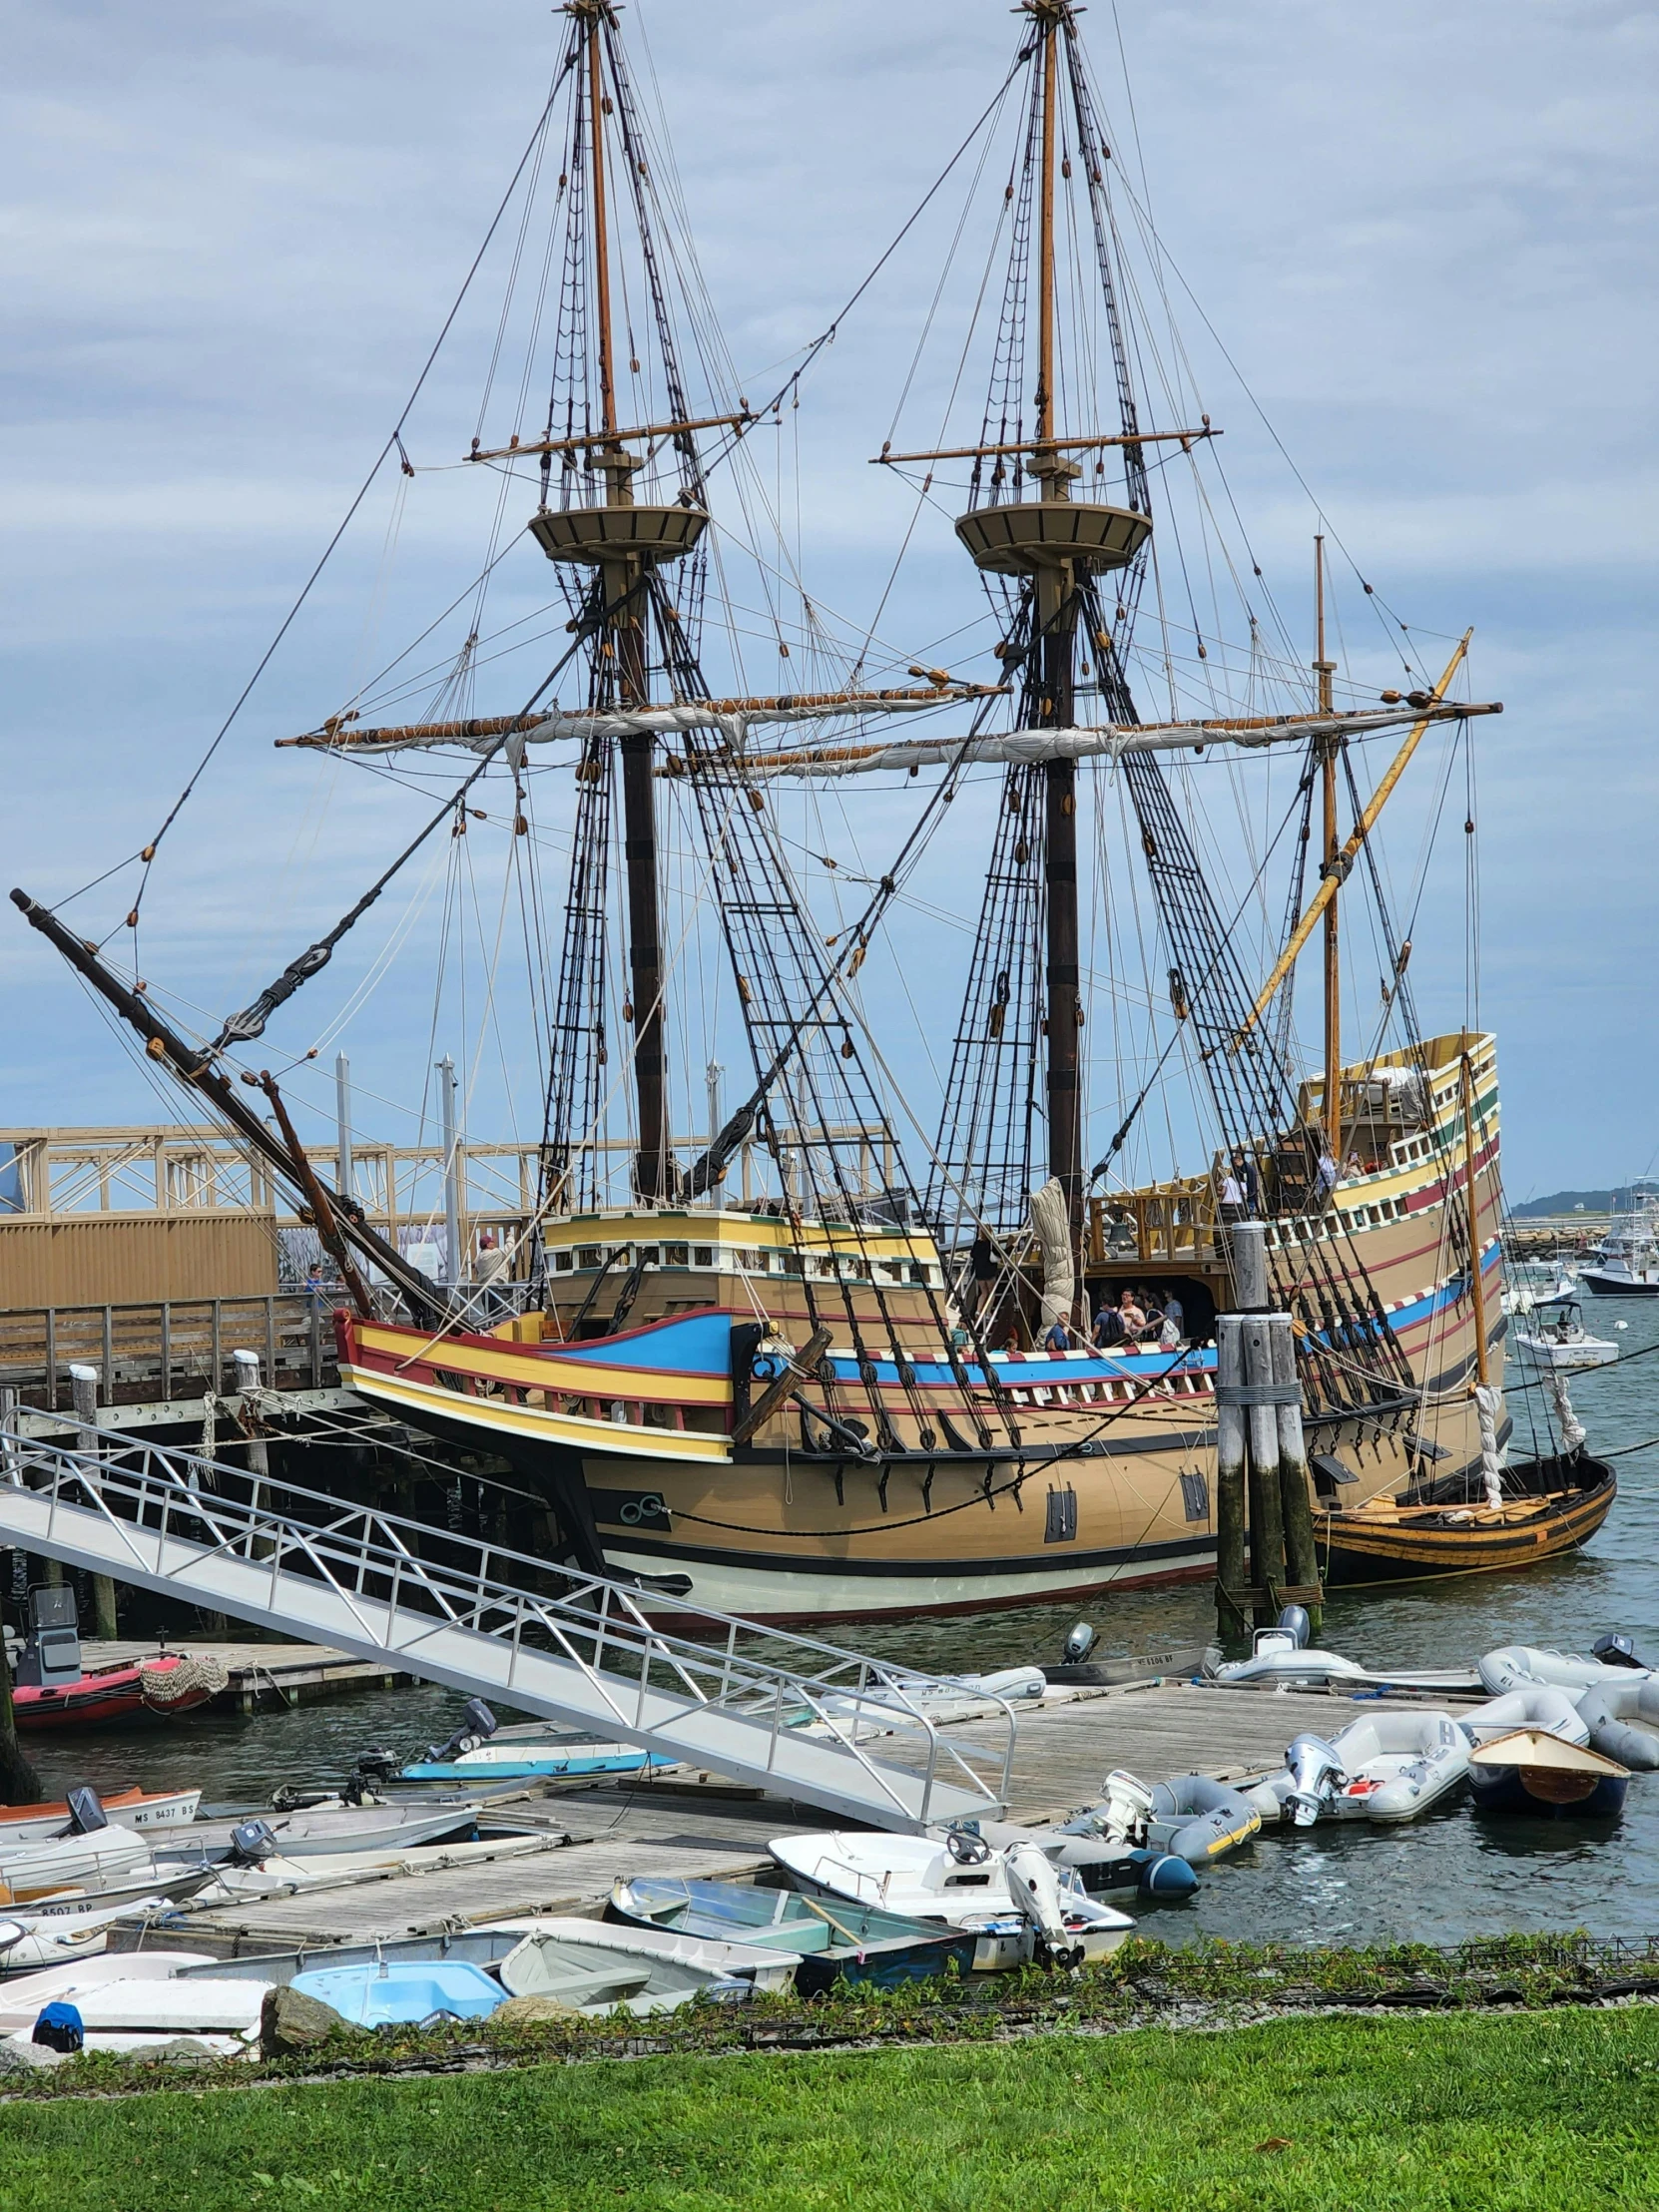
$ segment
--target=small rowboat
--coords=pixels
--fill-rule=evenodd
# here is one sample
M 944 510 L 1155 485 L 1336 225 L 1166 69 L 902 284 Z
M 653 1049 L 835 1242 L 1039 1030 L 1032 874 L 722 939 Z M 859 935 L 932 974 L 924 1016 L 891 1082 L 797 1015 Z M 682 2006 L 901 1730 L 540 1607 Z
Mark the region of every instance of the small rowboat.
M 821 1900 L 793 1892 L 724 1882 L 642 1877 L 616 1880 L 605 1916 L 609 1921 L 784 1951 L 799 1956 L 794 1985 L 803 1994 L 817 1994 L 840 1980 L 889 1988 L 946 1973 L 952 1961 L 961 1973 L 973 1969 L 976 1936 L 842 1900 Z
M 1474 1806 L 1482 1811 L 1554 1820 L 1611 1818 L 1622 1811 L 1631 1772 L 1587 1745 L 1570 1743 L 1542 1728 L 1521 1728 L 1477 1746 L 1470 1754 L 1469 1777 Z
M 1538 1462 L 1551 1486 L 1530 1490 L 1522 1486 L 1532 1468 L 1504 1470 L 1507 1493 L 1499 1507 L 1427 1497 L 1405 1504 L 1383 1496 L 1358 1507 L 1327 1510 L 1316 1515 L 1316 1538 L 1326 1585 L 1352 1587 L 1440 1578 L 1527 1566 L 1577 1549 L 1600 1529 L 1617 1494 L 1616 1478 L 1610 1466 L 1580 1454 L 1569 1460 Z

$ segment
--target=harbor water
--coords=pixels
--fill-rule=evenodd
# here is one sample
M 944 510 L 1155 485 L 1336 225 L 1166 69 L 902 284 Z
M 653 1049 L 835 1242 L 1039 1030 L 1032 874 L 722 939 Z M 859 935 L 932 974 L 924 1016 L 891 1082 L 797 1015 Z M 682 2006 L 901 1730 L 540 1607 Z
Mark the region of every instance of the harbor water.
M 1142 1911 L 1148 1933 L 1173 1941 L 1194 1937 L 1346 1943 L 1421 1940 L 1440 1944 L 1517 1930 L 1582 1929 L 1602 1936 L 1659 1935 L 1659 1774 L 1634 1777 L 1622 1819 L 1610 1826 L 1476 1818 L 1463 1798 L 1405 1828 L 1346 1824 L 1269 1837 L 1204 1874 L 1196 1897 L 1184 1905 Z M 1617 1459 L 1622 1492 L 1606 1525 L 1581 1554 L 1522 1573 L 1333 1596 L 1322 1642 L 1370 1667 L 1467 1666 L 1490 1647 L 1515 1642 L 1585 1652 L 1605 1630 L 1625 1630 L 1644 1656 L 1659 1662 L 1659 1447 Z M 362 1748 L 376 1743 L 406 1758 L 458 1725 L 460 1698 L 419 1685 L 246 1717 L 213 1714 L 139 1732 L 80 1732 L 72 1738 L 30 1740 L 29 1751 L 51 1791 L 82 1780 L 111 1791 L 137 1779 L 150 1789 L 201 1784 L 211 1805 L 262 1808 L 279 1783 L 337 1784 Z M 1619 1343 L 1620 1365 L 1571 1378 L 1570 1390 L 1594 1451 L 1615 1451 L 1659 1437 L 1659 1300 L 1588 1301 L 1587 1326 Z M 998 1613 L 829 1632 L 869 1652 L 942 1671 L 976 1671 L 1057 1657 L 1079 1608 L 1020 1608 Z M 1099 1655 L 1203 1643 L 1213 1631 L 1213 1597 L 1204 1585 L 1097 1599 L 1080 1611 L 1100 1632 Z M 1286 1738 L 1305 1729 L 1330 1734 L 1367 1709 L 1340 1701 L 1284 1698 Z M 1525 1454 L 1535 1390 L 1512 1390 L 1516 1456 Z

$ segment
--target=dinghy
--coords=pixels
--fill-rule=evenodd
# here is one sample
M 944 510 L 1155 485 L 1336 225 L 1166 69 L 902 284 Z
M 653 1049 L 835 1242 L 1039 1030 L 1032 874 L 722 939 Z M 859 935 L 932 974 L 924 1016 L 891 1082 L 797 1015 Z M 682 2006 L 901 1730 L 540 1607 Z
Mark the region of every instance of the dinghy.
M 192 2048 L 211 2056 L 254 2056 L 258 2050 L 261 2014 L 266 1984 L 239 1978 L 204 1978 L 185 1983 L 175 1978 L 130 1975 L 82 1987 L 51 2002 L 72 2004 L 81 2021 L 85 2049 L 140 2056 L 163 2045 Z M 14 2042 L 31 2040 L 32 2028 L 7 2038 Z
M 1251 1657 L 1241 1661 L 1218 1661 L 1206 1667 L 1206 1680 L 1222 1686 L 1278 1688 L 1321 1687 L 1339 1683 L 1380 1690 L 1394 1687 L 1444 1695 L 1478 1692 L 1482 1680 L 1469 1670 L 1411 1670 L 1381 1672 L 1366 1668 L 1341 1654 L 1307 1646 L 1310 1618 L 1300 1604 L 1285 1608 L 1276 1627 L 1255 1630 Z
M 203 1792 L 198 1788 L 165 1793 L 147 1793 L 136 1786 L 99 1799 L 105 1814 L 115 1816 L 117 1825 L 148 1836 L 188 1829 L 196 1819 Z M 73 1815 L 68 1800 L 0 1808 L 0 1854 L 24 1843 L 49 1841 L 60 1834 Z
M 1473 1800 L 1477 1811 L 1555 1820 L 1612 1818 L 1623 1809 L 1630 1770 L 1586 1745 L 1575 1745 L 1544 1729 L 1522 1728 L 1478 1746 L 1470 1753 L 1469 1776 Z
M 1477 1744 L 1524 1726 L 1547 1731 L 1570 1743 L 1583 1744 L 1590 1740 L 1589 1728 L 1571 1692 L 1538 1683 L 1522 1686 L 1491 1699 L 1461 1716 L 1460 1727 L 1470 1743 Z
M 843 1900 L 824 1901 L 799 1892 L 734 1883 L 659 1877 L 618 1878 L 606 1912 L 607 1921 L 784 1950 L 796 1954 L 795 1986 L 801 1994 L 817 1994 L 840 1981 L 886 1987 L 974 1969 L 975 1936 Z
M 1206 1865 L 1252 1841 L 1261 1828 L 1261 1815 L 1241 1792 L 1208 1776 L 1191 1773 L 1153 1786 L 1145 1830 L 1146 1844 L 1196 1867 Z
M 116 1923 L 130 1921 L 136 1909 L 130 1904 L 104 1905 L 96 1909 L 49 1914 L 37 1912 L 0 1917 L 0 1975 L 15 1976 L 68 1963 L 78 1957 L 102 1953 L 107 1943 L 110 1930 Z M 150 1901 L 158 1911 L 164 1910 L 164 1900 L 157 1898 Z
M 470 2018 L 486 2016 L 506 2001 L 502 1987 L 478 1966 L 459 1960 L 381 1960 L 374 1962 L 311 1968 L 292 1976 L 291 1988 L 330 2007 L 352 2026 L 373 2028 L 388 2024 L 419 2024 L 439 2017 Z M 235 1984 L 260 1990 L 261 1998 L 268 1983 L 252 1980 Z
M 0 1906 L 28 1903 L 73 1888 L 95 1893 L 151 1869 L 151 1840 L 124 1828 L 111 1826 L 41 1842 L 25 1842 L 0 1854 Z
M 1500 1695 L 1517 1688 L 1540 1684 L 1568 1690 L 1575 1697 L 1590 1689 L 1630 1680 L 1632 1674 L 1649 1671 L 1628 1660 L 1603 1658 L 1602 1653 L 1629 1639 L 1601 1638 L 1593 1656 L 1586 1657 L 1538 1647 L 1504 1646 L 1484 1655 L 1477 1665 L 1480 1682 L 1491 1695 Z
M 1576 1708 L 1588 1731 L 1588 1741 L 1596 1751 L 1635 1771 L 1655 1771 L 1659 1764 L 1659 1679 L 1643 1674 L 1603 1683 L 1580 1695 Z
M 1008 1858 L 1031 1847 L 1015 1845 L 1011 1854 L 997 1854 L 978 1836 L 955 1830 L 945 1839 L 866 1833 L 815 1832 L 770 1840 L 768 1848 L 776 1861 L 808 1895 L 842 1897 L 914 1920 L 937 1921 L 978 1934 L 975 1970 L 994 1970 L 1042 1954 L 1043 1934 L 1029 1917 L 1029 1883 L 1016 1890 Z M 1135 1929 L 1131 1918 L 1086 1896 L 1072 1869 L 1048 1870 L 1056 1884 L 1064 1927 L 1050 1938 L 1091 1957 L 1110 1955 Z
M 680 1763 L 670 1758 L 616 1742 L 593 1741 L 576 1743 L 487 1743 L 448 1761 L 417 1761 L 402 1768 L 396 1780 L 409 1783 L 454 1782 L 469 1785 L 539 1778 L 555 1779 L 668 1770 Z
M 880 1733 L 882 1707 L 890 1708 L 899 1720 L 916 1713 L 936 1724 L 983 1717 L 996 1713 L 1001 1706 L 1041 1702 L 1048 1685 L 1043 1668 L 1033 1665 L 956 1678 L 947 1683 L 900 1692 L 883 1688 L 860 1695 L 834 1695 L 824 1699 L 824 1710 L 833 1721 L 853 1720 L 861 1733 L 865 1722 Z M 814 1724 L 807 1733 L 819 1733 L 822 1724 Z
M 1413 1709 L 1371 1713 L 1351 1723 L 1330 1740 L 1305 1733 L 1292 1740 L 1285 1769 L 1245 1793 L 1267 1823 L 1287 1820 L 1305 1828 L 1322 1819 L 1401 1823 L 1420 1817 L 1462 1785 L 1468 1773 L 1468 1741 L 1449 1713 Z
M 210 1971 L 221 1962 L 204 1953 L 182 1949 L 173 1951 L 159 1949 L 84 1958 L 43 1969 L 0 1984 L 0 2035 L 27 2035 L 45 2004 L 63 1999 L 79 2004 L 81 1994 L 115 1982 L 167 1980 L 189 1966 Z
M 1191 1871 L 1257 1834 L 1262 1815 L 1241 1794 L 1203 1776 L 1191 1775 L 1150 1787 L 1123 1769 L 1106 1774 L 1101 1802 L 1064 1823 L 1060 1834 L 1098 1836 L 1140 1865 L 1136 1885 L 1147 1895 L 1180 1896 L 1197 1887 Z M 1091 1889 L 1108 1886 L 1085 1875 L 1085 1886 Z
M 159 1859 L 167 1865 L 206 1864 L 236 1858 L 255 1863 L 277 1856 L 287 1860 L 366 1853 L 396 1853 L 423 1846 L 476 1840 L 479 1805 L 475 1802 L 433 1810 L 412 1806 L 323 1807 L 248 1821 L 198 1824 L 187 1834 L 158 1845 Z
M 626 1928 L 576 1919 L 539 1919 L 497 1968 L 503 1988 L 511 1995 L 540 1995 L 587 2016 L 601 2016 L 619 2008 L 641 2017 L 676 2009 L 702 1994 L 739 2002 L 752 1994 L 753 1981 L 726 1970 L 720 1959 L 737 1955 L 762 1962 L 750 1970 L 776 1971 L 788 1957 L 793 1978 L 795 1955 L 680 1936 L 681 1951 L 666 1931 Z

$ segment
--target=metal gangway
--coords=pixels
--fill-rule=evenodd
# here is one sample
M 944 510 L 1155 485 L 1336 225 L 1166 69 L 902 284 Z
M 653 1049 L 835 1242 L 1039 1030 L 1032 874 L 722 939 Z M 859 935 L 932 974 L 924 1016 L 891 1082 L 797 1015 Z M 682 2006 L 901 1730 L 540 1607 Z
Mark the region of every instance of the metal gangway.
M 505 1548 L 103 1427 L 93 1448 L 73 1448 L 0 1429 L 0 1541 L 301 1640 L 322 1644 L 574 1727 L 594 1731 L 880 1829 L 903 1833 L 995 1814 L 1006 1805 L 1016 1723 L 1007 1701 L 986 1699 L 991 1746 L 944 1739 L 926 1711 L 930 1701 L 960 1704 L 964 1685 L 674 1599 L 674 1632 L 652 1623 L 642 1589 L 616 1579 L 568 1571 Z

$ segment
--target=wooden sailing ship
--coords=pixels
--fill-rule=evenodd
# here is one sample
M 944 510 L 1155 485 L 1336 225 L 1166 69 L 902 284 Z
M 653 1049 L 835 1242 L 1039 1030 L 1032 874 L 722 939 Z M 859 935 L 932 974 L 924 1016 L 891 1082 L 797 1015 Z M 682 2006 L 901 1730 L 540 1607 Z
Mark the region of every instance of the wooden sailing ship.
M 233 1089 L 234 1064 L 367 903 L 211 1039 L 185 1039 L 44 909 L 18 901 L 212 1109 L 299 1184 L 351 1297 L 337 1318 L 342 1375 L 363 1398 L 427 1434 L 504 1461 L 551 1506 L 562 1558 L 762 1619 L 913 1616 L 1211 1575 L 1215 1559 L 1213 1316 L 1234 1302 L 1228 1229 L 1248 1205 L 1265 1219 L 1276 1298 L 1295 1315 L 1327 1573 L 1337 1580 L 1393 1513 L 1397 1556 L 1426 1537 L 1440 1491 L 1478 1485 L 1483 1445 L 1472 1385 L 1501 1382 L 1497 1072 L 1489 1034 L 1416 1035 L 1402 941 L 1386 939 L 1404 1045 L 1344 1064 L 1338 924 L 1344 884 L 1369 858 L 1378 816 L 1428 729 L 1498 710 L 1452 700 L 1461 645 L 1436 683 L 1339 708 L 1325 642 L 1323 556 L 1313 694 L 1269 712 L 1140 719 L 1129 671 L 1155 544 L 1154 459 L 1204 448 L 1213 427 L 1142 423 L 1116 271 L 1108 161 L 1070 0 L 1024 0 L 1003 313 L 979 435 L 966 445 L 878 456 L 890 468 L 971 464 L 956 536 L 986 585 L 1001 633 L 987 682 L 917 665 L 908 684 L 712 697 L 698 642 L 711 532 L 709 440 L 726 455 L 759 418 L 741 395 L 692 396 L 677 339 L 651 164 L 611 0 L 569 0 L 562 71 L 567 117 L 552 391 L 542 434 L 470 449 L 474 463 L 540 479 L 528 529 L 564 593 L 584 695 L 569 707 L 543 703 L 559 669 L 519 713 L 372 726 L 341 712 L 295 742 L 351 758 L 449 746 L 479 755 L 454 804 L 491 765 L 518 784 L 530 746 L 570 748 L 573 838 L 550 1032 L 542 1187 L 513 1312 L 455 1285 L 440 1293 L 306 1167 L 268 1077 L 276 1133 Z M 1170 1018 L 1206 1089 L 1213 1150 L 1202 1172 L 1141 1185 L 1113 1177 L 1146 1095 L 1112 1102 L 1117 1135 L 1097 1166 L 1087 1160 L 1080 830 L 1100 760 L 1126 791 L 1166 949 Z M 856 981 L 910 866 L 972 772 L 1000 771 L 995 828 L 927 1173 L 908 1172 L 879 1031 Z M 1164 762 L 1295 746 L 1305 850 L 1315 803 L 1324 812 L 1319 889 L 1304 902 L 1300 873 L 1272 972 L 1254 983 Z M 675 962 L 663 918 L 663 794 L 689 801 L 752 1077 L 691 1159 L 669 1137 Z M 915 828 L 853 921 L 825 940 L 778 828 L 778 794 L 795 784 L 898 770 L 919 778 Z M 1106 352 L 1098 379 L 1062 361 L 1061 203 L 1081 240 Z M 1291 1072 L 1287 1007 L 1298 954 L 1318 929 L 1324 942 L 1324 1074 L 1299 1085 Z M 1090 1317 L 1125 1287 L 1181 1303 L 1168 1339 L 1089 1344 Z M 615 277 L 625 256 L 634 274 L 631 373 L 652 347 L 656 418 L 624 421 Z M 633 1126 L 627 1190 L 612 1187 L 598 1133 L 625 1078 Z M 1353 783 L 1350 748 L 1394 730 L 1399 750 L 1369 802 Z M 607 962 L 618 925 L 627 940 L 619 1018 Z M 761 1190 L 731 1189 L 738 1155 L 764 1161 Z M 1356 803 L 1353 834 L 1339 835 L 1345 777 Z

